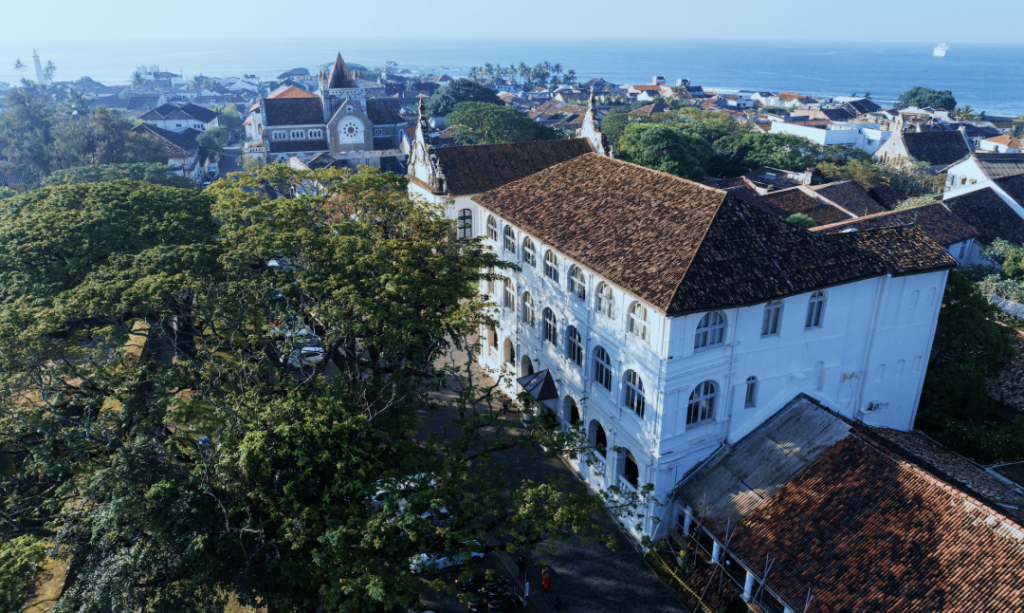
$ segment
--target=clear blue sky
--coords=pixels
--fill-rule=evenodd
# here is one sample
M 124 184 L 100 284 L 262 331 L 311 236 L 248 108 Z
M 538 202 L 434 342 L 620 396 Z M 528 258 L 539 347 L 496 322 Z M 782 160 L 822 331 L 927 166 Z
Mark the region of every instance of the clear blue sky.
M 352 0 L 179 0 L 175 2 L 136 0 L 105 0 L 90 3 L 79 0 L 6 0 L 0 15 L 0 34 L 7 42 L 22 41 L 38 44 L 53 40 L 72 41 L 174 39 L 198 37 L 249 38 L 256 45 L 262 37 L 331 36 L 423 36 L 533 36 L 734 38 L 908 42 L 1024 43 L 1024 0 L 978 0 L 968 4 L 946 0 L 858 0 L 854 2 L 773 2 L 769 0 L 668 0 L 664 2 L 623 2 L 619 0 L 519 0 L 499 3 L 494 0 L 390 0 L 385 2 Z

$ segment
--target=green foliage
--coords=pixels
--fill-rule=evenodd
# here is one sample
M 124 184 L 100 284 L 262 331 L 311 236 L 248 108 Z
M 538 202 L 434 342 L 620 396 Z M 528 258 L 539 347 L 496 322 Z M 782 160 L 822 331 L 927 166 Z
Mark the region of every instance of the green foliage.
M 979 421 L 991 411 L 992 403 L 985 386 L 985 378 L 995 375 L 1015 353 L 1013 330 L 998 323 L 999 309 L 988 302 L 977 286 L 958 272 L 953 271 L 949 275 L 937 326 L 917 420 L 918 426 L 931 430 L 941 430 L 949 419 L 956 420 Z
M 506 450 L 545 449 L 591 462 L 585 433 L 538 420 L 523 432 L 508 430 L 527 400 L 505 405 L 498 390 L 477 385 L 468 366 L 443 361 L 453 349 L 475 349 L 469 338 L 494 323 L 476 287 L 510 268 L 477 239 L 456 240 L 456 223 L 408 197 L 406 179 L 373 169 L 296 171 L 285 165 L 268 165 L 253 176 L 240 172 L 202 192 L 128 181 L 49 187 L 4 202 L 0 221 L 0 449 L 15 449 L 12 467 L 0 473 L 4 518 L 0 538 L 16 530 L 54 540 L 56 557 L 75 561 L 75 573 L 55 611 L 218 611 L 231 593 L 244 605 L 274 611 L 403 611 L 414 592 L 445 587 L 437 577 L 424 584 L 409 571 L 409 557 L 422 552 L 512 551 L 581 536 L 610 541 L 593 519 L 604 503 L 573 482 L 511 480 L 500 462 Z M 313 342 L 324 350 L 323 361 L 299 367 L 292 352 Z M 625 492 L 612 509 L 633 518 L 646 500 Z M 267 189 L 302 197 L 268 198 Z
M 1013 424 L 1005 426 L 947 419 L 943 422 L 942 427 L 931 433 L 937 440 L 955 451 L 984 464 L 990 464 L 1004 462 L 1015 462 L 1024 460 L 1024 417 L 1017 417 Z
M 265 161 L 261 158 L 253 156 L 246 156 L 245 160 L 242 166 L 244 171 L 249 172 L 256 172 L 266 165 Z
M 817 165 L 817 168 L 828 182 L 852 180 L 865 190 L 886 183 L 886 175 L 884 167 L 869 160 L 852 160 L 844 164 L 838 164 L 830 162 L 823 162 Z
M 509 143 L 562 138 L 561 132 L 533 121 L 524 113 L 509 106 L 478 102 L 460 102 L 447 117 L 448 124 L 454 127 L 456 141 L 461 145 Z
M 817 226 L 818 224 L 810 217 L 802 213 L 796 213 L 787 217 L 785 221 L 789 223 L 805 229 L 809 229 Z
M 835 164 L 867 159 L 867 155 L 861 150 L 845 146 L 822 146 L 798 136 L 780 133 L 738 132 L 724 137 L 715 142 L 714 147 L 720 158 L 716 176 L 737 176 L 758 167 L 763 166 L 795 171 L 802 171 L 826 162 Z
M 705 161 L 712 156 L 712 148 L 703 140 L 666 125 L 639 123 L 633 123 L 625 128 L 620 138 L 616 155 L 625 160 L 692 180 L 701 180 L 706 174 Z
M 187 189 L 195 187 L 195 183 L 187 178 L 168 173 L 168 165 L 159 163 L 133 163 L 129 164 L 112 164 L 81 166 L 56 171 L 42 181 L 41 186 L 73 185 L 83 183 L 104 182 L 125 179 L 136 181 L 143 181 L 159 185 Z
M 951 111 L 956 108 L 956 101 L 950 90 L 937 90 L 919 86 L 916 86 L 902 93 L 897 100 L 897 108 L 902 108 L 913 107 L 924 108 L 943 109 Z
M 933 175 L 929 173 L 929 165 L 922 161 L 913 161 L 902 158 L 900 160 L 884 165 L 884 171 L 886 178 L 886 183 L 898 191 L 911 197 L 931 195 L 942 191 L 946 175 Z
M 1024 281 L 1024 247 L 1017 247 L 1007 251 L 1002 262 L 1002 271 L 1008 278 L 1019 281 Z
M 46 546 L 45 542 L 32 536 L 24 535 L 0 543 L 0 613 L 17 613 L 21 611 L 26 597 L 31 589 L 45 559 Z
M 15 196 L 17 193 L 16 191 L 8 187 L 4 186 L 0 186 L 0 200 L 1 200 Z
M 463 102 L 479 102 L 500 105 L 504 104 L 495 92 L 469 79 L 457 79 L 431 96 L 426 103 L 426 109 L 430 116 L 446 116 L 453 111 L 457 104 Z
M 244 121 L 237 109 L 234 105 L 229 104 L 221 106 L 215 106 L 210 109 L 218 113 L 218 121 L 219 127 L 224 127 L 230 133 L 234 133 L 241 129 Z
M 786 115 L 790 115 L 792 111 L 786 107 L 772 106 L 767 106 L 769 107 L 764 107 L 758 110 L 758 114 L 767 114 Z
M 915 196 L 907 199 L 899 203 L 894 210 L 901 210 L 925 205 L 934 204 L 936 201 L 934 196 L 930 195 L 926 195 L 924 196 Z
M 167 156 L 160 142 L 152 136 L 131 132 L 132 122 L 105 107 L 99 107 L 88 112 L 65 105 L 52 106 L 45 88 L 29 84 L 11 90 L 7 96 L 7 112 L 0 114 L 0 153 L 6 157 L 11 167 L 22 175 L 29 185 L 36 185 L 52 171 L 90 164 L 112 164 L 146 162 L 166 162 Z
M 218 126 L 204 132 L 197 137 L 198 144 L 215 158 L 219 158 L 223 150 L 224 145 L 226 144 L 230 136 L 230 130 L 225 126 Z

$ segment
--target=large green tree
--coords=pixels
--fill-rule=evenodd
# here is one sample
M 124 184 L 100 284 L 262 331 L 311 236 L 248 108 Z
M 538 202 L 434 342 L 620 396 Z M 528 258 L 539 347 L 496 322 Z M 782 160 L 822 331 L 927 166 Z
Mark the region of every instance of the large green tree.
M 904 92 L 898 97 L 897 104 L 898 108 L 905 108 L 910 107 L 942 109 L 953 111 L 957 106 L 956 100 L 950 90 L 938 90 L 920 86 L 916 86 Z
M 478 102 L 463 102 L 456 105 L 447 118 L 447 123 L 454 128 L 456 141 L 461 145 L 509 143 L 542 140 L 551 140 L 561 138 L 562 132 L 536 122 L 524 113 L 509 106 Z
M 507 428 L 520 409 L 466 366 L 446 359 L 457 349 L 473 353 L 472 335 L 493 322 L 477 284 L 498 279 L 505 265 L 476 239 L 458 240 L 455 223 L 407 198 L 406 179 L 371 169 L 296 171 L 273 164 L 252 175 L 241 173 L 202 192 L 127 181 L 54 187 L 12 199 L 0 212 L 0 448 L 10 450 L 11 468 L 0 475 L 2 538 L 28 533 L 55 541 L 54 555 L 71 561 L 74 576 L 56 611 L 221 611 L 229 595 L 269 611 L 403 611 L 423 585 L 411 572 L 408 559 L 417 553 L 515 550 L 575 535 L 601 535 L 591 518 L 602 504 L 576 483 L 524 481 L 500 472 L 499 452 L 541 443 L 550 451 L 587 455 L 581 431 L 563 431 L 544 418 L 516 437 Z M 628 516 L 641 501 L 624 494 L 616 508 Z M 270 199 L 267 192 L 304 195 Z M 434 588 L 445 582 L 430 574 Z
M 713 154 L 711 146 L 701 139 L 666 125 L 635 123 L 626 127 L 619 139 L 619 146 L 615 154 L 625 160 L 692 180 L 702 180 L 706 174 L 706 162 Z
M 185 188 L 195 188 L 195 183 L 187 178 L 168 173 L 168 165 L 161 163 L 129 163 L 127 164 L 106 164 L 79 166 L 55 171 L 42 181 L 42 186 L 72 185 L 82 183 L 107 182 L 122 179 L 147 182 L 170 187 Z
M 474 81 L 467 79 L 457 79 L 433 94 L 426 102 L 426 110 L 432 116 L 446 116 L 453 111 L 457 104 L 463 102 L 480 102 L 499 105 L 504 104 L 494 91 L 485 87 Z

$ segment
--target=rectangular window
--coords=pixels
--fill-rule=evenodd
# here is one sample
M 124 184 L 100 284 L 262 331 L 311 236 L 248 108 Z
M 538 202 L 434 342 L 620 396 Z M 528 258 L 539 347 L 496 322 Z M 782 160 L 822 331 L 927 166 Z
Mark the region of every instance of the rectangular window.
M 960 246 L 958 259 L 964 259 L 967 244 L 966 242 L 962 242 Z
M 782 306 L 781 302 L 772 302 L 765 307 L 764 316 L 762 327 L 762 336 L 769 336 L 778 334 L 779 326 L 779 322 Z

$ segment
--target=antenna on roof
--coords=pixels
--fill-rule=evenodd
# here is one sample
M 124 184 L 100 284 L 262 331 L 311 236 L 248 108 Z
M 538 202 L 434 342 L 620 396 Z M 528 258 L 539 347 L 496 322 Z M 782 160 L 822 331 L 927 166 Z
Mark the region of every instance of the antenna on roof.
M 811 602 L 813 597 L 812 593 L 811 588 L 808 588 L 808 590 L 804 609 L 804 613 L 807 613 Z

